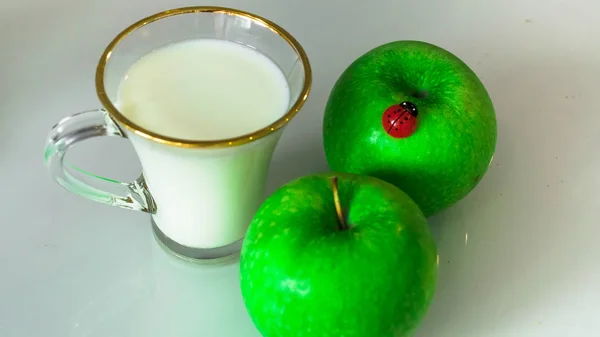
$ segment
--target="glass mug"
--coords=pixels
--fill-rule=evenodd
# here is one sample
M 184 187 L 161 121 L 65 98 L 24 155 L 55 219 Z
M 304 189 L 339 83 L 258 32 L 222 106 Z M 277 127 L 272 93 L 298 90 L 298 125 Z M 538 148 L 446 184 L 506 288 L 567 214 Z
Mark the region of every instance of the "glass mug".
M 229 256 L 238 252 L 248 225 L 263 199 L 268 169 L 274 149 L 286 124 L 293 118 L 307 99 L 311 84 L 311 70 L 307 56 L 300 44 L 287 32 L 273 22 L 247 12 L 221 7 L 188 7 L 170 10 L 147 17 L 128 27 L 111 42 L 102 55 L 96 70 L 96 90 L 103 109 L 87 111 L 64 118 L 54 126 L 48 137 L 45 152 L 45 162 L 55 180 L 66 189 L 85 198 L 111 205 L 150 213 L 152 226 L 159 242 L 180 256 L 198 259 L 215 259 Z M 200 38 L 228 40 L 251 47 L 266 56 L 278 66 L 286 78 L 290 93 L 289 110 L 273 123 L 251 133 L 227 139 L 204 141 L 194 141 L 165 136 L 139 126 L 119 111 L 117 97 L 119 83 L 131 65 L 143 56 L 167 44 Z M 63 160 L 70 146 L 87 139 L 101 136 L 119 136 L 130 140 L 140 161 L 143 173 L 135 182 L 120 182 L 88 173 Z M 108 183 L 112 187 L 104 189 L 99 186 Z

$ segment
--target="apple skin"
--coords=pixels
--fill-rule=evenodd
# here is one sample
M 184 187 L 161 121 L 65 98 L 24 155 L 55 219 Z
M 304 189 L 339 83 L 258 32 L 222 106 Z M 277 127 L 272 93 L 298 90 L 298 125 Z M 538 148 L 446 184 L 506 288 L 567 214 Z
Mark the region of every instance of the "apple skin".
M 250 225 L 242 246 L 240 261 L 240 280 L 244 303 L 254 324 L 264 337 L 293 337 L 308 336 L 331 337 L 376 337 L 409 336 L 423 319 L 434 293 L 437 276 L 437 250 L 426 220 L 417 205 L 403 192 L 394 186 L 376 178 L 343 173 L 327 173 L 300 178 L 281 187 L 262 204 Z M 331 178 L 334 174 L 338 179 L 340 203 L 347 212 L 348 230 L 340 230 L 332 192 Z
M 374 176 L 394 184 L 408 194 L 416 202 L 427 217 L 453 205 L 467 195 L 478 183 L 486 172 L 495 150 L 497 134 L 496 118 L 492 102 L 484 86 L 475 73 L 455 55 L 437 46 L 419 41 L 396 41 L 379 46 L 362 55 L 347 68 L 334 85 L 326 105 L 323 124 L 324 146 L 328 163 L 332 170 Z M 382 117 L 385 110 L 391 106 L 406 101 L 414 103 L 418 109 L 417 125 L 414 133 L 406 138 L 395 138 L 389 135 L 382 125 Z

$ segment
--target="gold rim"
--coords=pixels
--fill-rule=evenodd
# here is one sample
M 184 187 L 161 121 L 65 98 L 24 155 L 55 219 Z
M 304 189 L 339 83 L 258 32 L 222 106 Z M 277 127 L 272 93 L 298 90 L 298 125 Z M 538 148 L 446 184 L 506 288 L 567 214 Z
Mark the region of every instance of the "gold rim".
M 131 25 L 114 38 L 107 47 L 102 55 L 96 70 L 96 90 L 100 101 L 111 117 L 139 136 L 164 144 L 189 148 L 226 147 L 236 146 L 252 142 L 264 137 L 286 125 L 298 112 L 305 102 L 311 89 L 312 75 L 308 58 L 304 50 L 294 37 L 275 23 L 254 14 L 234 9 L 222 7 L 187 7 L 168 10 L 145 18 Z M 165 136 L 145 129 L 124 116 L 112 103 L 106 93 L 104 85 L 104 73 L 107 62 L 113 50 L 126 36 L 137 29 L 155 21 L 172 16 L 199 12 L 210 13 L 221 13 L 248 18 L 266 27 L 280 36 L 292 47 L 299 57 L 304 67 L 304 84 L 299 97 L 286 114 L 268 126 L 248 134 L 227 139 L 204 141 L 187 140 Z

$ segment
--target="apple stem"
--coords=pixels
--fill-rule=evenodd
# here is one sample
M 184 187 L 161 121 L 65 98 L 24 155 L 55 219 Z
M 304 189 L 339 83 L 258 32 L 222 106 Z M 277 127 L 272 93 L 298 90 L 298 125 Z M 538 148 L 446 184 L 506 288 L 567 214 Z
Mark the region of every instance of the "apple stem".
M 339 222 L 339 230 L 345 230 L 349 229 L 349 228 L 344 218 L 340 201 L 338 187 L 338 178 L 334 176 L 331 180 L 332 182 L 332 188 L 334 200 L 334 203 L 337 215 Z

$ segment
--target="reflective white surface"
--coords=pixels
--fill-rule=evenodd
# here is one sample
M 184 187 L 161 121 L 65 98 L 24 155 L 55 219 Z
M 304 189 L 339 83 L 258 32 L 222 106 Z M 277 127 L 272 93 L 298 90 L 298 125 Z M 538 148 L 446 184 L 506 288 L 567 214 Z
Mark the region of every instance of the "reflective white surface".
M 493 165 L 476 190 L 459 204 L 431 220 L 440 251 L 440 276 L 435 300 L 416 336 L 454 337 L 477 336 L 594 336 L 600 328 L 600 244 L 600 198 L 597 193 L 600 183 L 600 103 L 597 98 L 600 87 L 600 20 L 600 2 L 592 0 L 424 1 L 320 1 L 234 0 L 212 3 L 248 10 L 269 18 L 285 27 L 303 44 L 311 60 L 315 77 L 310 101 L 284 133 L 270 168 L 269 191 L 295 177 L 326 169 L 321 138 L 321 120 L 327 95 L 337 77 L 351 61 L 372 47 L 397 39 L 420 39 L 440 45 L 459 55 L 480 75 L 496 106 L 499 126 L 499 141 Z M 186 1 L 131 0 L 128 7 L 116 0 L 90 1 L 58 0 L 50 2 L 8 0 L 0 3 L 0 132 L 2 207 L 0 246 L 0 337 L 160 336 L 259 337 L 243 307 L 237 281 L 237 264 L 199 268 L 171 259 L 153 242 L 148 216 L 89 202 L 70 194 L 51 181 L 42 164 L 44 140 L 50 127 L 61 117 L 82 110 L 98 107 L 93 84 L 94 67 L 104 47 L 121 29 L 141 17 L 167 8 L 211 3 Z M 127 142 L 108 138 L 74 149 L 72 156 L 87 169 L 123 180 L 136 178 L 140 166 Z

